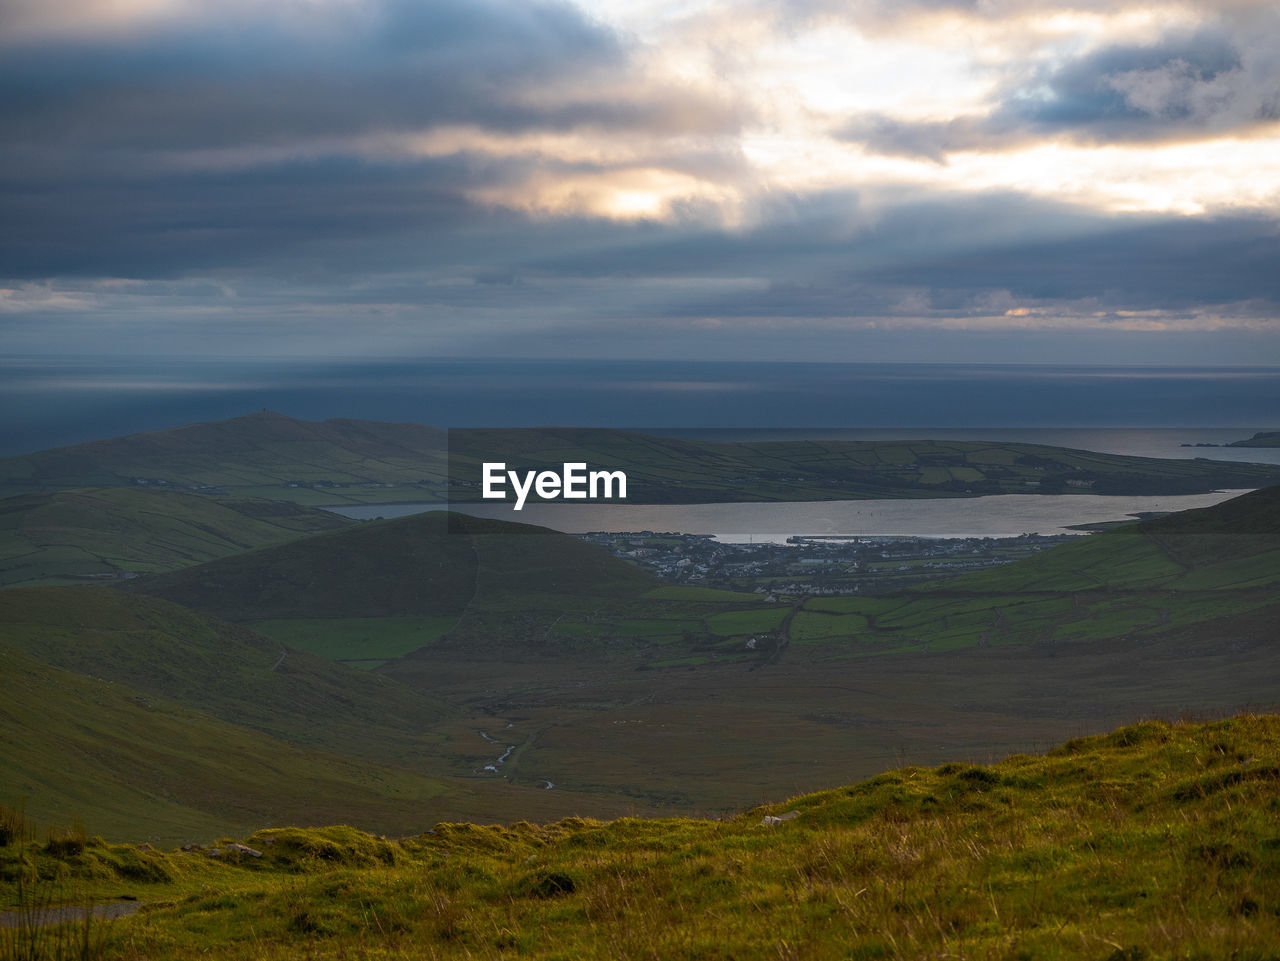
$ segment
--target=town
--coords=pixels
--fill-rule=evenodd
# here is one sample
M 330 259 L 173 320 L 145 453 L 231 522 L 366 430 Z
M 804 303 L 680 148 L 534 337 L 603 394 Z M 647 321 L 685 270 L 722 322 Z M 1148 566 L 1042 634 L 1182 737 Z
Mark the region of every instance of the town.
M 639 532 L 593 532 L 577 536 L 647 569 L 670 582 L 762 594 L 805 595 L 883 594 L 968 571 L 1010 563 L 1077 536 L 1026 534 L 1009 538 L 955 538 L 848 536 L 792 536 L 783 543 L 765 540 L 748 543 L 722 543 L 712 535 L 643 531 Z

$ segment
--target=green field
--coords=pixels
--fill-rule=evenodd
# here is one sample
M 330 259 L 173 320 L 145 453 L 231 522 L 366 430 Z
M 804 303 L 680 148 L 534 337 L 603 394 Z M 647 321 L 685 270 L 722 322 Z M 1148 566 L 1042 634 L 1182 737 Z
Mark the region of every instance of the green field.
M 721 636 L 742 635 L 769 632 L 778 627 L 789 613 L 789 609 L 776 607 L 760 610 L 736 611 L 713 615 L 706 620 L 711 632 Z
M 449 631 L 458 621 L 455 615 L 429 617 L 339 618 L 310 618 L 250 621 L 246 625 L 291 647 L 362 668 L 372 668 L 428 645 Z

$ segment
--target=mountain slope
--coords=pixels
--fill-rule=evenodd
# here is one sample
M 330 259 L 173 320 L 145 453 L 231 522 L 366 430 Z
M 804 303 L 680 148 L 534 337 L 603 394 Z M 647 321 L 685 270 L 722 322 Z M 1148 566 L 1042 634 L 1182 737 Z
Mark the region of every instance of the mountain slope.
M 1109 530 L 1057 547 L 1011 566 L 961 575 L 938 587 L 948 591 L 995 591 L 1018 590 L 1057 591 L 1143 589 L 1177 590 L 1261 587 L 1280 579 L 1280 486 L 1258 490 L 1207 508 L 1190 510 Z
M 430 500 L 443 483 L 445 455 L 444 432 L 427 426 L 337 419 L 317 423 L 297 420 L 277 413 L 266 411 L 242 417 L 85 443 L 0 460 L 0 494 L 73 488 L 146 485 L 173 488 L 214 487 L 245 496 L 265 496 L 311 504 L 378 499 L 378 492 L 388 484 L 413 488 L 413 496 L 399 499 Z M 355 488 L 351 497 L 343 493 L 345 488 Z
M 442 818 L 468 817 L 486 820 L 527 809 L 533 816 L 563 816 L 574 811 L 617 812 L 618 803 L 468 776 L 486 750 L 479 738 L 470 750 L 459 750 L 445 732 L 453 722 L 453 709 L 384 677 L 345 667 L 161 600 L 88 587 L 44 587 L 0 591 L 0 804 L 15 806 L 26 797 L 30 815 L 39 819 L 81 819 L 94 831 L 116 836 L 188 839 L 276 824 L 344 821 L 380 831 L 411 832 Z
M 300 744 L 402 763 L 428 763 L 434 758 L 437 742 L 425 732 L 449 713 L 443 704 L 378 676 L 353 670 L 300 651 L 288 650 L 269 638 L 161 600 L 92 587 L 15 588 L 0 593 L 0 634 L 7 645 L 59 668 L 125 685 L 142 695 L 170 698 L 196 710 Z
M 576 538 L 534 526 L 482 520 L 444 512 L 431 512 L 358 526 L 133 582 L 126 589 L 163 598 L 234 621 L 280 618 L 370 618 L 415 615 L 461 615 L 477 596 L 505 592 L 593 595 L 638 594 L 658 585 L 657 579 Z
M 463 805 L 441 803 L 441 797 L 458 789 L 410 770 L 305 747 L 229 722 L 169 698 L 59 668 L 0 641 L 0 673 L 5 693 L 0 712 L 0 779 L 5 794 L 0 802 L 15 806 L 24 799 L 31 817 L 62 822 L 81 821 L 92 831 L 109 837 L 175 841 L 238 833 L 268 824 L 351 821 L 379 831 L 416 829 L 431 808 L 461 810 Z
M 77 490 L 23 495 L 0 500 L 0 586 L 72 582 L 76 580 L 117 578 L 129 573 L 172 570 L 257 547 L 284 542 L 304 534 L 344 528 L 355 522 L 332 513 L 277 500 L 207 497 L 194 494 L 134 487 Z
M 117 438 L 0 459 L 0 496 L 71 488 L 148 485 L 169 488 L 216 488 L 224 493 L 288 500 L 310 505 L 479 500 L 480 464 L 501 460 L 521 469 L 560 469 L 566 461 L 627 472 L 630 503 L 684 503 L 975 496 L 992 493 L 1064 493 L 1171 494 L 1260 487 L 1280 482 L 1280 467 L 1196 460 L 1132 457 L 1022 443 L 895 440 L 867 442 L 806 440 L 731 443 L 688 440 L 620 430 L 561 428 L 439 430 L 415 424 L 391 424 L 347 419 L 309 422 L 266 411 L 239 418 Z
M 1280 941 L 1280 851 L 1274 818 L 1280 773 L 1280 717 L 1263 715 L 1192 725 L 1147 722 L 1068 742 L 1040 756 L 1018 755 L 987 766 L 957 760 L 934 767 L 901 767 L 868 780 L 778 802 L 727 818 L 595 821 L 575 818 L 540 826 L 523 821 L 502 828 L 443 823 L 427 834 L 391 842 L 344 829 L 262 831 L 244 839 L 262 858 L 93 847 L 61 866 L 75 876 L 125 854 L 146 859 L 180 882 L 175 886 L 136 883 L 130 888 L 146 899 L 153 888 L 169 895 L 144 916 L 111 924 L 112 952 L 128 957 L 281 959 L 296 956 L 304 938 L 308 957 L 497 957 L 513 953 L 533 959 L 730 958 L 738 959 L 1007 958 L 1107 961 L 1188 958 L 1270 959 Z M 33 857 L 51 876 L 61 862 L 42 851 Z M 95 884 L 106 895 L 121 887 L 113 877 Z

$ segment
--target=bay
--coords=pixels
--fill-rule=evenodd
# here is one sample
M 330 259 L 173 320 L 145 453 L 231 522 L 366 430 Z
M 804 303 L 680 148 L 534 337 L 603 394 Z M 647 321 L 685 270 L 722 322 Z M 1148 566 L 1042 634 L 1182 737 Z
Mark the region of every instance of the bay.
M 887 537 L 1013 537 L 1026 533 L 1046 534 L 1079 533 L 1067 529 L 1074 525 L 1128 520 L 1143 512 L 1170 512 L 1210 506 L 1246 492 L 1237 490 L 1192 495 L 1140 496 L 1009 494 L 971 498 L 864 500 L 675 505 L 531 503 L 518 512 L 508 503 L 450 505 L 450 509 L 469 515 L 531 524 L 566 533 L 653 531 L 711 535 L 724 542 L 785 542 L 788 536 L 837 535 Z M 357 519 L 388 518 L 441 509 L 441 504 L 399 504 L 330 508 L 337 513 Z

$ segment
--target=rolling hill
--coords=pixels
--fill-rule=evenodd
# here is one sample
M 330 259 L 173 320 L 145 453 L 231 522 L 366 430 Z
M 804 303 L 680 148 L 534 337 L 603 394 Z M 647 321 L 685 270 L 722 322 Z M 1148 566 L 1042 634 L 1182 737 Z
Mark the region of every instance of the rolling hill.
M 628 472 L 628 501 L 635 503 L 684 503 L 974 496 L 1001 493 L 1179 494 L 1262 487 L 1280 482 L 1280 469 L 1276 466 L 1121 456 L 1022 443 L 927 441 L 834 441 L 704 442 L 618 430 L 562 428 L 440 430 L 416 424 L 389 424 L 348 419 L 308 422 L 265 411 L 239 418 L 111 439 L 0 459 L 0 496 L 88 487 L 145 487 L 286 500 L 311 506 L 476 500 L 482 462 L 505 461 L 524 469 L 558 469 L 567 461 Z
M 414 500 L 433 500 L 432 492 L 444 486 L 445 432 L 425 426 L 338 419 L 315 423 L 265 411 L 237 418 L 84 443 L 0 460 L 0 495 L 87 487 L 144 486 L 165 489 L 210 489 L 239 496 L 262 496 L 308 504 L 378 501 L 390 486 L 412 488 Z M 407 499 L 402 492 L 392 499 Z
M 277 500 L 201 496 L 194 494 L 134 487 L 75 490 L 0 498 L 0 587 L 117 579 L 131 574 L 172 570 L 258 547 L 289 541 L 303 534 L 338 529 L 354 523 L 338 515 Z
M 1250 489 L 1280 483 L 1280 468 L 1264 465 L 1126 456 L 1024 443 L 921 440 L 849 441 L 819 440 L 718 442 L 696 441 L 618 430 L 569 428 L 451 430 L 448 437 L 451 496 L 454 501 L 480 500 L 481 466 L 485 461 L 509 461 L 521 468 L 559 471 L 566 461 L 627 472 L 629 503 L 697 503 L 894 498 L 962 497 L 989 494 L 1191 494 L 1223 489 Z
M 577 595 L 635 595 L 658 586 L 659 580 L 573 537 L 537 527 L 438 511 L 373 522 L 140 580 L 126 589 L 164 598 L 235 621 L 298 617 L 365 618 L 418 615 L 461 615 L 477 596 L 508 592 Z
M 446 734 L 456 712 L 441 702 L 381 676 L 351 669 L 160 600 L 89 587 L 46 587 L 0 591 L 0 781 L 3 803 L 15 808 L 24 798 L 30 815 L 42 820 L 81 819 L 92 831 L 114 837 L 187 840 L 274 824 L 348 821 L 379 831 L 413 832 L 442 817 L 490 820 L 521 808 L 555 817 L 578 811 L 617 812 L 619 805 L 469 776 L 482 751 L 457 751 Z
M 936 766 L 901 766 L 876 776 L 716 819 L 584 819 L 487 827 L 449 822 L 412 837 L 386 840 L 345 827 L 263 829 L 243 839 L 256 858 L 222 845 L 183 852 L 86 841 L 12 844 L 0 848 L 0 870 L 12 870 L 21 856 L 38 877 L 68 876 L 102 898 L 125 891 L 152 904 L 133 917 L 103 925 L 104 957 L 227 957 L 260 959 L 377 957 L 589 959 L 647 958 L 832 959 L 994 957 L 1130 961 L 1163 958 L 1271 958 L 1280 939 L 1280 845 L 1275 823 L 1276 787 L 1280 780 L 1280 719 L 1264 714 L 1195 725 L 1146 722 L 983 766 L 956 760 Z
M 936 590 L 873 598 L 797 598 L 773 605 L 756 596 L 666 586 L 588 544 L 542 529 L 438 513 L 357 525 L 127 583 L 124 590 L 54 587 L 0 591 L 0 624 L 25 694 L 14 699 L 15 743 L 33 745 L 16 777 L 60 812 L 75 786 L 57 759 L 101 741 L 106 767 L 86 763 L 84 785 L 102 780 L 105 815 L 121 818 L 138 791 L 163 800 L 166 780 L 145 774 L 175 764 L 180 724 L 157 725 L 155 751 L 137 742 L 146 726 L 119 713 L 157 702 L 207 718 L 212 741 L 219 723 L 233 726 L 249 767 L 277 756 L 276 743 L 362 765 L 346 789 L 336 770 L 296 780 L 351 799 L 393 767 L 417 810 L 514 819 L 541 811 L 718 811 L 873 773 L 905 758 L 929 763 L 1025 750 L 1153 713 L 1211 713 L 1274 703 L 1280 669 L 1275 653 L 1276 491 L 1263 491 L 1211 508 L 1090 536 L 1016 564 L 947 582 Z M 242 785 L 206 809 L 137 807 L 167 824 L 225 824 L 252 811 L 277 824 L 262 796 Z M 360 673 L 291 648 L 291 632 L 316 641 L 321 653 L 377 670 Z M 40 727 L 39 699 L 49 698 L 51 725 Z M 80 692 L 73 704 L 57 701 L 57 689 Z M 286 752 L 302 769 L 321 761 Z M 122 795 L 116 769 L 132 772 Z M 223 624 L 193 607 L 241 621 Z
M 168 698 L 191 708 L 283 739 L 321 749 L 413 763 L 430 761 L 439 742 L 424 733 L 450 713 L 447 705 L 367 672 L 353 671 L 330 660 L 287 648 L 266 637 L 162 600 L 93 587 L 49 587 L 0 591 L 0 623 L 5 644 L 57 667 L 125 686 L 139 694 Z
M 618 654 L 619 646 L 591 626 L 627 621 L 640 632 L 621 647 L 659 649 L 669 656 L 688 653 L 687 632 L 736 658 L 746 656 L 737 634 L 750 634 L 754 626 L 722 636 L 704 634 L 702 618 L 739 611 L 756 611 L 766 606 L 760 596 L 670 588 L 652 575 L 574 537 L 539 527 L 437 511 L 371 523 L 125 583 L 120 589 L 158 597 L 254 628 L 285 643 L 369 668 L 421 649 L 432 672 L 447 670 L 454 657 L 509 661 Z

